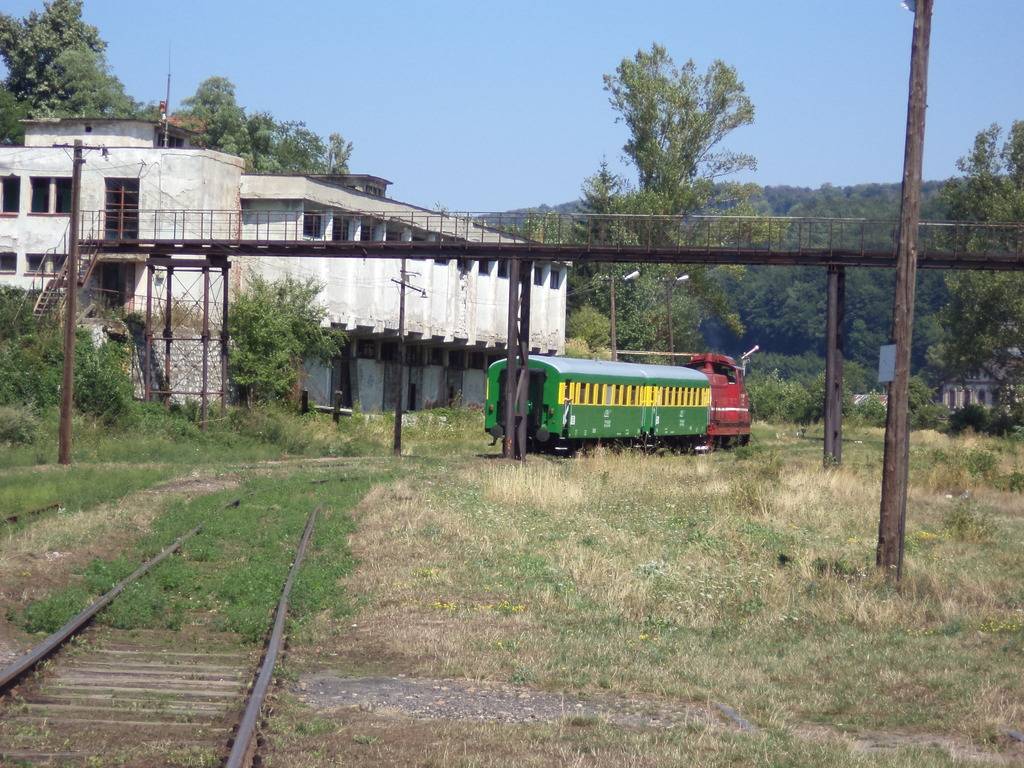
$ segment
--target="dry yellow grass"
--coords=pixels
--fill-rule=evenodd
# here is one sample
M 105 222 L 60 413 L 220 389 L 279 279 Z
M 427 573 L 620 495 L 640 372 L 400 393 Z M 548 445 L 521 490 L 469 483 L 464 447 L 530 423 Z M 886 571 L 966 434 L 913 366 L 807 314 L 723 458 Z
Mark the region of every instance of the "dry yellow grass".
M 1024 650 L 1022 495 L 999 489 L 1000 479 L 1022 465 L 1022 447 L 978 438 L 955 440 L 933 433 L 915 434 L 906 580 L 895 590 L 874 571 L 880 432 L 867 430 L 847 447 L 847 466 L 825 471 L 820 468 L 820 445 L 780 429 L 760 435 L 756 449 L 706 457 L 650 456 L 604 452 L 569 460 L 530 459 L 524 466 L 492 461 L 464 461 L 441 475 L 378 489 L 360 507 L 352 543 L 361 564 L 345 586 L 366 602 L 355 621 L 367 637 L 364 659 L 377 652 L 399 671 L 527 682 L 546 687 L 640 692 L 689 699 L 725 698 L 763 723 L 838 722 L 848 727 L 931 729 L 983 740 L 1024 718 L 1024 686 L 1011 659 Z M 952 477 L 969 479 L 970 499 L 947 498 Z M 969 527 L 949 527 L 958 513 Z M 984 473 L 970 469 L 979 456 Z

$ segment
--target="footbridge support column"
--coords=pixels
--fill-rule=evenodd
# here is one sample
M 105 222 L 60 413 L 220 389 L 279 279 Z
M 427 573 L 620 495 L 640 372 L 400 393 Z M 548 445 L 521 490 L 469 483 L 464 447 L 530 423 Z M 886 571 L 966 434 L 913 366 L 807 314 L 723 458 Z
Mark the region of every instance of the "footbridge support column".
M 507 458 L 521 461 L 526 459 L 529 381 L 528 360 L 530 344 L 530 306 L 532 282 L 532 262 L 511 258 L 509 262 L 508 271 L 507 365 L 503 396 L 504 402 L 504 424 L 503 455 Z
M 831 264 L 828 268 L 827 286 L 826 359 L 824 417 L 824 451 L 823 462 L 826 467 L 841 464 L 842 458 L 842 408 L 843 386 L 843 357 L 844 347 L 843 330 L 845 295 L 845 268 Z

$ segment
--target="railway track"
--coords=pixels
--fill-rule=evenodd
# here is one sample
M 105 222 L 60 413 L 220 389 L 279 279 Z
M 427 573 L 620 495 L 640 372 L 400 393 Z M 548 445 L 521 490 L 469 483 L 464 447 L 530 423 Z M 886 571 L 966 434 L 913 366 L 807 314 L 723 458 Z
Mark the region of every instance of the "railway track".
M 252 765 L 258 751 L 258 731 L 277 660 L 284 645 L 284 631 L 291 588 L 313 532 L 317 509 L 310 513 L 279 600 L 262 655 L 245 650 L 234 636 L 220 632 L 152 630 L 123 631 L 89 626 L 93 618 L 158 563 L 178 552 L 183 544 L 202 529 L 200 525 L 186 533 L 46 639 L 0 671 L 0 765 L 119 765 L 124 766 L 221 765 L 234 768 Z

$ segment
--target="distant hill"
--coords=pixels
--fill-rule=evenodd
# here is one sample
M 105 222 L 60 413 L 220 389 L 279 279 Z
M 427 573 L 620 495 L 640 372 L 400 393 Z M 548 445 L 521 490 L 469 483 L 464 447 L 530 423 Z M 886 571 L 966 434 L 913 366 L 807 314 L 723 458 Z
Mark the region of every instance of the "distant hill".
M 758 343 L 774 363 L 791 358 L 806 366 L 809 360 L 823 366 L 825 270 L 818 267 L 784 267 L 749 266 L 742 275 L 724 274 L 720 277 L 743 323 L 744 332 L 737 336 L 715 321 L 703 322 L 700 329 L 707 347 L 735 354 Z M 783 185 L 764 187 L 752 201 L 755 209 L 767 215 L 883 219 L 897 219 L 899 211 L 900 183 L 883 184 L 862 184 L 842 187 L 824 185 L 816 189 Z M 879 345 L 888 342 L 893 290 L 893 271 L 884 269 L 852 269 L 847 272 L 846 356 L 870 371 L 876 364 Z M 918 275 L 917 304 L 913 342 L 913 367 L 927 374 L 927 350 L 941 335 L 937 312 L 948 299 L 943 272 L 923 269 Z M 948 217 L 939 194 L 944 182 L 928 180 L 922 187 L 922 218 L 942 220 Z M 582 208 L 580 199 L 553 206 L 544 205 L 519 212 L 538 211 L 572 212 Z M 570 270 L 570 291 L 575 277 Z
M 751 200 L 756 209 L 768 215 L 858 218 L 896 218 L 898 214 L 901 187 L 899 183 L 869 183 L 847 186 L 822 185 L 818 189 L 786 185 L 766 186 Z M 922 217 L 928 219 L 943 219 L 945 213 L 939 194 L 944 181 L 925 181 L 922 186 Z M 570 213 L 582 211 L 582 199 L 552 205 L 546 204 L 512 210 L 511 213 L 543 212 Z

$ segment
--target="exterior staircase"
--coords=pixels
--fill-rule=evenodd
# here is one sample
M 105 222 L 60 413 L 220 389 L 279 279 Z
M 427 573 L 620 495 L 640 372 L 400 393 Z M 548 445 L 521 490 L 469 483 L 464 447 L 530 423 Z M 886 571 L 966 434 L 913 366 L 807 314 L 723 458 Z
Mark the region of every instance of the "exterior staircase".
M 33 311 L 34 317 L 43 318 L 61 310 L 67 294 L 67 287 L 69 283 L 69 262 L 66 258 L 64 263 L 56 275 L 47 281 L 37 298 Z M 82 287 L 87 284 L 97 264 L 101 259 L 98 253 L 98 246 L 91 246 L 84 249 L 80 249 L 77 274 L 75 278 L 76 289 Z

